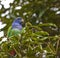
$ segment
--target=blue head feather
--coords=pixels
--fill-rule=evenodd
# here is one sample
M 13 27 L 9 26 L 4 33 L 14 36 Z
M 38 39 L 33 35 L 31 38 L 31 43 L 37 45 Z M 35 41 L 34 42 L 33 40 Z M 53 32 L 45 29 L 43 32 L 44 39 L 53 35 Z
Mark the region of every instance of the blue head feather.
M 12 24 L 12 29 L 16 29 L 21 30 L 22 28 L 22 23 L 21 22 L 22 18 L 19 17 L 15 19 Z

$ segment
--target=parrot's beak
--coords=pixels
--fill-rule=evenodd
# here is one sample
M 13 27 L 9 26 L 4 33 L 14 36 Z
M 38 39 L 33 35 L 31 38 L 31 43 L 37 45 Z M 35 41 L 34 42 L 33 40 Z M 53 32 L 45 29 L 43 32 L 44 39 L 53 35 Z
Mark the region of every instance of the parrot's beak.
M 21 24 L 24 25 L 24 19 L 21 19 Z
M 21 19 L 21 22 L 24 23 L 24 19 Z
M 21 19 L 21 22 L 22 26 L 26 26 L 25 25 L 24 19 Z

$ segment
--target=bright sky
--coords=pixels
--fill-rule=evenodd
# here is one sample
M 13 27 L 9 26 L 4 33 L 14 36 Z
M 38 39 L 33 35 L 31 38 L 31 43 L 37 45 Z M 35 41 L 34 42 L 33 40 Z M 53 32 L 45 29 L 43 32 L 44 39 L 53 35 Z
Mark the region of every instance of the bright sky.
M 11 6 L 8 4 L 13 3 L 14 0 L 1 0 L 1 4 L 5 5 L 4 6 L 4 8 L 9 8 Z M 1 9 L 1 5 L 0 7 Z
M 3 37 L 2 40 L 1 42 L 0 40 L 0 44 L 1 43 L 7 39 L 7 38 L 4 37 L 4 31 L 1 31 L 1 29 L 5 27 L 7 25 L 5 24 L 4 24 L 0 21 L 0 38 Z

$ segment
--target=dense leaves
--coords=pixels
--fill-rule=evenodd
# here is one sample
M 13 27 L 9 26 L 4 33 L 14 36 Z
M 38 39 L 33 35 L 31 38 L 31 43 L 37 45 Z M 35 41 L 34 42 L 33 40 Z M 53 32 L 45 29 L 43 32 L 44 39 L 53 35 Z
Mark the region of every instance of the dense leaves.
M 59 14 L 60 8 L 60 0 L 14 0 L 13 3 L 8 4 L 10 5 L 10 7 L 6 9 L 5 7 L 4 9 L 4 6 L 1 2 L 3 1 L 1 0 L 0 2 L 2 7 L 0 10 L 0 18 L 2 22 L 7 24 L 7 26 L 1 30 L 4 30 L 6 38 L 7 36 L 7 31 L 9 27 L 12 23 L 12 22 L 14 19 L 14 17 L 22 17 L 24 20 L 23 27 L 26 29 L 22 30 L 25 32 L 22 32 L 20 36 L 16 36 L 9 38 L 7 38 L 8 40 L 4 42 L 3 41 L 0 45 L 0 57 L 2 58 L 6 58 L 4 57 L 9 58 L 9 57 L 18 58 L 24 58 L 22 57 L 29 58 L 44 58 L 45 55 L 45 58 L 59 58 L 60 56 L 59 57 L 60 53 L 60 12 Z M 1 15 L 4 14 L 8 11 L 10 12 L 4 16 Z M 20 7 L 19 9 L 15 9 L 18 7 Z

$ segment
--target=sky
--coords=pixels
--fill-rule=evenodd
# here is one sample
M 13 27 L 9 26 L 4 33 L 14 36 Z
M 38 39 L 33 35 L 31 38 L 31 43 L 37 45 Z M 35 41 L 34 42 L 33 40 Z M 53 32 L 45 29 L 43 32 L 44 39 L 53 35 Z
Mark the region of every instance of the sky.
M 8 40 L 6 39 L 8 38 L 4 37 L 4 31 L 1 31 L 2 28 L 6 27 L 6 24 L 3 24 L 0 20 L 0 38 L 3 37 L 2 40 L 1 42 L 0 40 L 0 44 L 4 41 Z
M 1 0 L 1 4 L 4 5 L 4 7 L 5 9 L 10 7 L 10 5 L 8 4 L 13 3 L 14 0 Z M 2 8 L 2 6 L 0 4 L 0 8 Z

